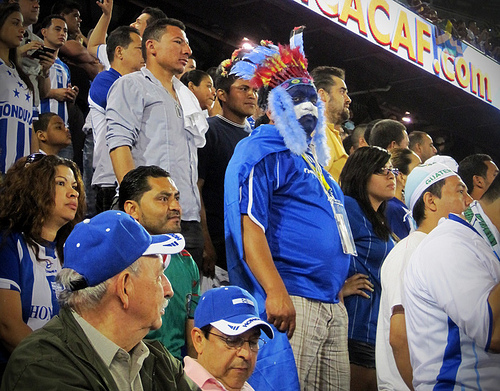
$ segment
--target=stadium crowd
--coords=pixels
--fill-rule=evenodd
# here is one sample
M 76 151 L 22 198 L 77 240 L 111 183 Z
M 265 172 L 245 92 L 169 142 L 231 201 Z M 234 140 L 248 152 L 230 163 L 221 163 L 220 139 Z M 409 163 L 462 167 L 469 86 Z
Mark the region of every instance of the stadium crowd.
M 214 70 L 198 70 L 183 21 L 171 18 L 158 8 L 146 7 L 132 23 L 109 32 L 114 0 L 96 2 L 103 13 L 88 38 L 80 32 L 80 3 L 70 0 L 55 2 L 48 17 L 39 22 L 39 0 L 13 0 L 0 4 L 0 390 L 331 390 L 496 389 L 500 380 L 500 180 L 498 165 L 487 154 L 472 154 L 458 163 L 435 146 L 432 135 L 416 129 L 408 134 L 404 122 L 384 117 L 349 128 L 351 98 L 348 92 L 348 71 L 328 64 L 308 70 L 301 28 L 294 28 L 289 43 L 277 46 L 270 41 L 237 49 Z M 494 32 L 451 20 L 452 34 L 499 60 L 500 52 Z M 407 5 L 435 24 L 442 23 L 429 6 L 413 0 Z

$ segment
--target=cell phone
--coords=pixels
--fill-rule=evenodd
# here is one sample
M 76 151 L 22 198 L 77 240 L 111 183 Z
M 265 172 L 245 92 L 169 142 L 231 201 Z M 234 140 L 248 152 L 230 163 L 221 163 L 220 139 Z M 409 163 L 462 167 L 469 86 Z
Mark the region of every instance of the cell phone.
M 56 50 L 57 49 L 52 49 L 47 47 L 43 47 L 40 49 L 38 49 L 30 56 L 34 59 L 40 59 L 40 55 L 45 54 L 54 54 Z

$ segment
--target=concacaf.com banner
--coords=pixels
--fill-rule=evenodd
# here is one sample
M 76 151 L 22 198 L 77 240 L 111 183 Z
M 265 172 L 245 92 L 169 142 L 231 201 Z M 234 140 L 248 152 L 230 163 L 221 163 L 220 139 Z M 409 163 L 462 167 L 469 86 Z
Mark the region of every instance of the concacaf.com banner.
M 403 59 L 452 84 L 458 88 L 495 107 L 500 110 L 500 64 L 474 48 L 461 42 L 401 5 L 391 0 L 293 0 L 296 2 L 365 39 L 379 46 Z

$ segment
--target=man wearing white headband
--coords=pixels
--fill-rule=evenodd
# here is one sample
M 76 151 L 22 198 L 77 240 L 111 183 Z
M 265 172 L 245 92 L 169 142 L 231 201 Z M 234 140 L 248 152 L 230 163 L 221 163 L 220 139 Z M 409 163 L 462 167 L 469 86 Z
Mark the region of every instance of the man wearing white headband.
M 500 288 L 500 259 L 488 241 L 460 215 L 450 214 L 448 219 L 443 220 L 421 243 L 412 256 L 407 267 L 404 279 L 406 322 L 414 386 L 415 390 L 445 389 L 450 390 L 496 390 L 500 381 Z M 497 180 L 483 207 L 498 233 L 500 225 L 500 180 Z
M 381 390 L 394 390 L 403 391 L 411 387 L 412 375 L 407 343 L 405 321 L 405 310 L 403 306 L 403 274 L 410 258 L 417 247 L 430 231 L 436 227 L 440 219 L 448 216 L 450 212 L 459 214 L 463 212 L 471 200 L 466 191 L 466 187 L 457 174 L 445 165 L 438 163 L 417 166 L 408 176 L 405 188 L 407 203 L 419 228 L 397 244 L 389 254 L 382 265 L 381 274 L 382 292 L 377 330 L 376 345 L 376 364 L 378 384 Z

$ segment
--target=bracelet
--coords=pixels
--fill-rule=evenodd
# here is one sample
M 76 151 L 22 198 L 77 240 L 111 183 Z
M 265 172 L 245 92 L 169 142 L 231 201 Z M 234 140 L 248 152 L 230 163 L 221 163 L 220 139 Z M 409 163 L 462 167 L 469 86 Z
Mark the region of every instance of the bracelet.
M 50 77 L 50 72 L 48 72 L 45 74 L 44 75 L 42 71 L 40 71 L 39 74 L 39 76 L 44 78 L 46 79 Z

